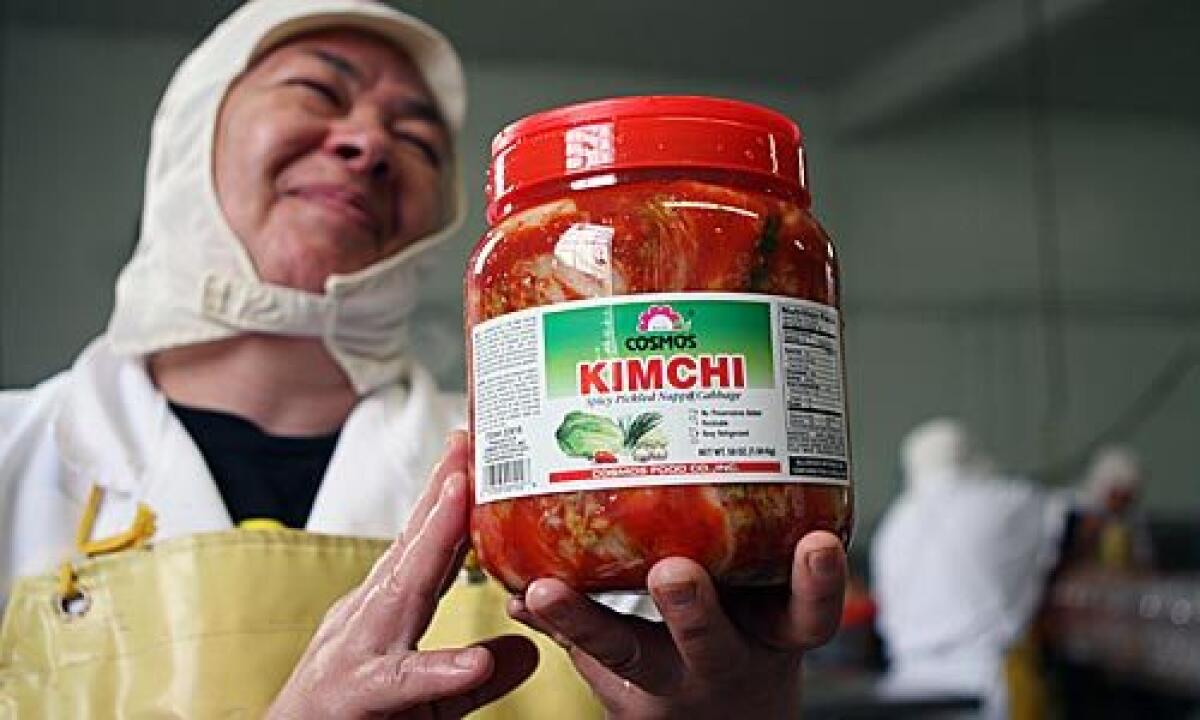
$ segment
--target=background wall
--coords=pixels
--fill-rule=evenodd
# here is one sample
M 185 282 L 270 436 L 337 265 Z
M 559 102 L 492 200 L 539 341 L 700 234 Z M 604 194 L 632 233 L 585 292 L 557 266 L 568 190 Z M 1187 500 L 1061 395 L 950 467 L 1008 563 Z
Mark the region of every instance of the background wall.
M 1046 336 L 1039 299 L 1040 263 L 1035 241 L 1028 117 L 1024 112 L 984 107 L 941 111 L 872 138 L 839 143 L 833 150 L 834 202 L 827 216 L 843 255 L 856 464 L 867 488 L 861 495 L 869 517 L 886 495 L 878 485 L 898 486 L 893 449 L 912 424 L 935 413 L 951 413 L 970 420 L 1003 464 L 1025 473 L 1068 464 L 1095 438 L 1115 428 L 1109 439 L 1130 441 L 1142 454 L 1153 478 L 1146 491 L 1150 506 L 1161 512 L 1196 512 L 1200 501 L 1195 439 L 1200 422 L 1200 249 L 1188 210 L 1200 196 L 1200 134 L 1195 127 L 1138 115 L 1097 117 L 1068 109 L 1053 118 L 1062 282 L 1062 344 L 1066 370 L 1062 413 L 1047 418 L 1050 385 L 1045 359 Z M 1156 403 L 1155 382 L 1170 383 L 1171 392 Z
M 460 269 L 483 224 L 480 203 L 486 144 L 500 126 L 532 110 L 596 96 L 650 92 L 714 93 L 766 103 L 799 119 L 807 134 L 817 213 L 832 234 L 842 256 L 854 450 L 863 530 L 869 528 L 898 485 L 895 448 L 911 425 L 934 414 L 957 414 L 973 424 L 1003 465 L 1061 482 L 1077 472 L 1079 454 L 1106 432 L 1140 449 L 1153 476 L 1147 497 L 1152 510 L 1168 514 L 1200 513 L 1196 436 L 1200 425 L 1200 246 L 1191 217 L 1200 194 L 1200 114 L 1146 90 L 1142 78 L 1162 79 L 1149 49 L 1124 48 L 1123 74 L 1104 64 L 1103 87 L 1139 88 L 1136 104 L 1093 103 L 1096 91 L 1072 93 L 1107 33 L 1128 26 L 1131 4 L 1114 0 L 1083 22 L 1055 26 L 1048 144 L 1036 144 L 1022 78 L 1026 64 L 1003 31 L 1012 14 L 988 15 L 1013 4 L 969 3 L 971 13 L 942 17 L 946 4 L 924 3 L 931 26 L 896 28 L 896 42 L 869 64 L 832 63 L 829 75 L 797 80 L 757 68 L 739 75 L 663 61 L 600 65 L 586 53 L 564 60 L 497 56 L 498 49 L 467 55 L 472 109 L 462 146 L 473 209 L 469 222 L 429 284 L 421 325 L 423 353 L 447 386 L 462 388 Z M 128 27 L 119 22 L 82 24 L 17 13 L 4 26 L 0 51 L 0 387 L 25 387 L 68 365 L 84 343 L 101 331 L 111 307 L 112 284 L 134 241 L 150 117 L 173 67 L 204 27 Z M 1048 306 L 1038 234 L 1047 216 L 1055 222 L 1061 287 Z M 1185 78 L 1200 65 L 1187 53 L 1170 57 L 1171 67 Z M 1170 27 L 1181 25 L 1177 2 L 1154 16 Z M 1047 368 L 1047 347 L 1061 349 L 1065 374 Z M 990 39 L 1001 44 L 986 58 L 971 58 Z M 922 73 L 926 83 L 906 89 L 904 78 Z M 940 56 L 960 53 L 951 73 Z

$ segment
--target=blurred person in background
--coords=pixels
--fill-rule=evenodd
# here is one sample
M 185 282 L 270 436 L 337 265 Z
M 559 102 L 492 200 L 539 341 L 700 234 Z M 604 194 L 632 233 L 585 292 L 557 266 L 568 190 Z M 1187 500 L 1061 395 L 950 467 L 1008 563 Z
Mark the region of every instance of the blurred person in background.
M 872 584 L 878 606 L 878 624 L 889 663 L 886 687 L 895 694 L 966 695 L 980 698 L 986 719 L 1041 717 L 1045 704 L 1036 652 L 1027 636 L 1044 592 L 1046 578 L 1055 560 L 1062 515 L 1047 496 L 1029 483 L 999 474 L 960 421 L 941 418 L 922 423 L 910 432 L 902 446 L 904 489 L 886 512 L 871 543 Z
M 1137 506 L 1145 475 L 1138 457 L 1131 449 L 1123 446 L 1107 446 L 1096 452 L 1084 477 L 1068 519 L 1064 542 L 1063 569 L 1088 568 L 1119 572 L 1148 571 L 1154 566 L 1153 550 L 1148 526 Z
M 1065 590 L 1057 595 L 1045 627 L 1057 637 L 1050 659 L 1064 718 L 1102 719 L 1141 716 L 1159 718 L 1195 717 L 1195 678 L 1184 658 L 1195 657 L 1186 623 L 1160 622 L 1156 607 L 1176 609 L 1178 601 L 1156 584 L 1158 580 L 1191 584 L 1191 575 L 1159 574 L 1148 524 L 1137 505 L 1147 477 L 1136 453 L 1127 446 L 1109 445 L 1094 452 L 1078 486 L 1065 493 L 1071 503 L 1056 580 Z M 1155 674 L 1162 671 L 1190 679 L 1191 690 L 1177 695 L 1174 683 L 1162 683 Z
M 6 606 L 0 637 L 0 710 L 22 717 L 231 716 L 324 717 L 456 717 L 506 695 L 487 710 L 525 717 L 649 716 L 784 717 L 798 713 L 801 656 L 832 634 L 840 608 L 846 558 L 835 536 L 811 533 L 797 545 L 791 591 L 756 598 L 754 632 L 728 618 L 704 569 L 683 558 L 667 558 L 650 573 L 649 589 L 666 622 L 650 622 L 615 610 L 646 610 L 646 596 L 619 596 L 603 606 L 552 580 L 538 580 L 522 599 L 522 620 L 549 632 L 542 636 L 505 618 L 506 595 L 495 585 L 452 582 L 468 542 L 467 446 L 459 398 L 444 395 L 411 356 L 407 329 L 431 251 L 459 225 L 464 209 L 456 166 L 456 138 L 465 117 L 465 89 L 458 55 L 438 30 L 370 0 L 255 0 L 226 19 L 179 67 L 158 108 L 152 131 L 139 245 L 119 279 L 109 328 L 83 351 L 71 369 L 27 391 L 0 392 L 0 606 Z M 537 677 L 509 696 L 540 663 Z

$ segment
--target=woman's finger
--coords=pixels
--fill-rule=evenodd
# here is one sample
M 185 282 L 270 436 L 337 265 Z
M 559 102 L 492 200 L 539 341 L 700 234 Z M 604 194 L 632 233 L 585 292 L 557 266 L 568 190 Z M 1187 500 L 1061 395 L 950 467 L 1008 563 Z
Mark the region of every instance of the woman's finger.
M 372 651 L 414 647 L 427 628 L 440 597 L 440 589 L 453 568 L 467 535 L 467 482 L 463 473 L 455 473 L 446 479 L 439 497 L 425 521 L 403 549 L 394 565 L 366 591 L 357 614 L 351 621 L 355 625 L 354 630 Z
M 826 532 L 815 532 L 807 535 L 798 543 L 793 564 L 792 591 L 788 614 L 790 632 L 786 635 L 796 648 L 809 649 L 823 645 L 834 635 L 840 623 L 847 575 L 847 562 L 844 548 L 837 536 Z
M 459 718 L 506 695 L 520 685 L 534 673 L 539 661 L 538 649 L 530 639 L 515 635 L 505 635 L 483 641 L 479 645 L 489 651 L 494 661 L 493 672 L 483 684 L 468 693 L 445 699 L 436 703 L 436 718 Z
M 424 520 L 432 510 L 438 499 L 442 486 L 447 478 L 457 473 L 467 474 L 468 468 L 468 438 L 466 432 L 460 430 L 449 433 L 442 456 L 432 472 L 429 484 L 411 513 L 401 537 L 406 540 L 411 539 L 411 534 Z
M 648 587 L 671 635 L 680 656 L 689 670 L 701 676 L 714 676 L 727 673 L 741 661 L 746 648 L 736 628 L 727 616 L 708 573 L 697 562 L 681 557 L 663 559 L 652 568 L 647 578 Z
M 510 618 L 519 622 L 544 635 L 551 636 L 554 632 L 553 627 L 548 624 L 541 621 L 529 610 L 525 603 L 523 598 L 519 596 L 510 596 L 506 604 L 506 611 Z
M 494 672 L 495 661 L 490 651 L 482 647 L 421 652 L 411 651 L 397 654 L 376 656 L 362 665 L 350 680 L 345 690 L 350 696 L 352 706 L 345 709 L 368 713 L 396 712 L 467 695 L 485 685 Z
M 613 673 L 649 691 L 662 690 L 672 685 L 679 675 L 679 660 L 669 646 L 670 642 L 655 641 L 655 631 L 662 630 L 642 618 L 624 615 L 579 594 L 558 579 L 539 579 L 527 588 L 524 604 L 537 621 L 536 629 L 546 632 L 560 644 L 566 645 L 573 656 L 577 652 L 585 653 Z
M 316 632 L 310 641 L 308 649 L 305 654 L 306 657 L 331 639 L 338 631 L 342 629 L 353 611 L 353 607 L 357 601 L 357 588 L 342 596 L 327 610 Z
M 820 531 L 807 534 L 797 545 L 794 555 L 790 591 L 786 594 L 766 594 L 757 598 L 751 593 L 744 593 L 738 600 L 738 618 L 748 631 L 765 643 L 780 650 L 806 650 L 821 646 L 833 636 L 839 626 L 846 578 L 846 558 L 841 542 L 831 533 Z
M 406 523 L 405 528 L 375 563 L 360 587 L 362 591 L 354 601 L 352 610 L 356 610 L 361 601 L 366 589 L 376 584 L 398 564 L 413 535 L 420 529 L 440 497 L 446 478 L 457 472 L 465 473 L 467 469 L 467 434 L 462 431 L 454 431 L 449 435 L 441 458 L 431 474 L 430 480 L 415 506 Z

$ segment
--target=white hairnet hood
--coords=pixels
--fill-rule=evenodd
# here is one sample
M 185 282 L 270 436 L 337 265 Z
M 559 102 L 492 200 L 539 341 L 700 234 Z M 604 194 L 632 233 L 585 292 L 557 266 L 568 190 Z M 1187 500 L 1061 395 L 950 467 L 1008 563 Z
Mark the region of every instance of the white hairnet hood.
M 1082 491 L 1085 502 L 1096 507 L 1103 507 L 1110 493 L 1116 490 L 1135 492 L 1140 489 L 1144 476 L 1139 458 L 1131 449 L 1121 446 L 1107 446 L 1097 452 L 1087 473 Z
M 219 207 L 212 170 L 215 128 L 220 104 L 232 84 L 258 55 L 290 37 L 324 28 L 359 28 L 389 39 L 405 50 L 420 71 L 453 133 L 460 131 L 465 111 L 465 87 L 460 62 L 450 43 L 432 27 L 377 2 L 361 0 L 253 0 L 226 19 L 178 68 L 158 108 L 152 131 L 139 244 L 134 256 L 118 278 L 115 309 L 107 333 L 117 353 L 142 356 L 169 348 L 231 337 L 248 331 L 320 337 L 361 395 L 405 376 L 408 361 L 408 324 L 429 250 L 457 228 L 465 211 L 455 162 L 448 163 L 445 222 L 440 229 L 391 257 L 353 274 L 329 276 L 321 295 L 262 282 Z
M 974 439 L 963 423 L 952 418 L 937 418 L 922 423 L 910 432 L 903 442 L 902 453 L 906 482 L 909 488 L 916 491 L 978 479 L 992 474 L 992 463 L 979 449 Z

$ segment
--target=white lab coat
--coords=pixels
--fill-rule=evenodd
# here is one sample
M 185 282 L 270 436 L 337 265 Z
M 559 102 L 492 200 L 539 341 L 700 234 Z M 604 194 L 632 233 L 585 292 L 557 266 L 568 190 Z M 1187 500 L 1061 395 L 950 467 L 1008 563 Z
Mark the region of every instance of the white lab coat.
M 116 356 L 103 337 L 90 344 L 71 369 L 30 390 L 0 392 L 0 610 L 16 576 L 49 572 L 72 554 L 75 529 L 92 483 L 106 489 L 93 536 L 102 537 L 126 529 L 140 500 L 157 514 L 157 539 L 232 528 L 232 522 L 200 452 L 148 376 L 144 361 Z M 463 423 L 462 398 L 440 393 L 428 371 L 415 367 L 407 383 L 387 386 L 363 398 L 346 422 L 308 520 L 307 530 L 332 534 L 391 537 L 401 529 L 428 480 L 429 471 L 439 457 L 449 431 Z
M 1029 484 L 990 478 L 956 478 L 923 483 L 904 492 L 887 511 L 871 543 L 872 584 L 879 606 L 879 630 L 885 640 L 891 665 L 887 686 L 894 693 L 947 693 L 977 695 L 984 700 L 984 718 L 1006 718 L 1008 704 L 1003 679 L 1004 654 L 1026 631 L 1042 595 L 1045 579 L 1055 560 L 1062 521 L 1062 508 Z

